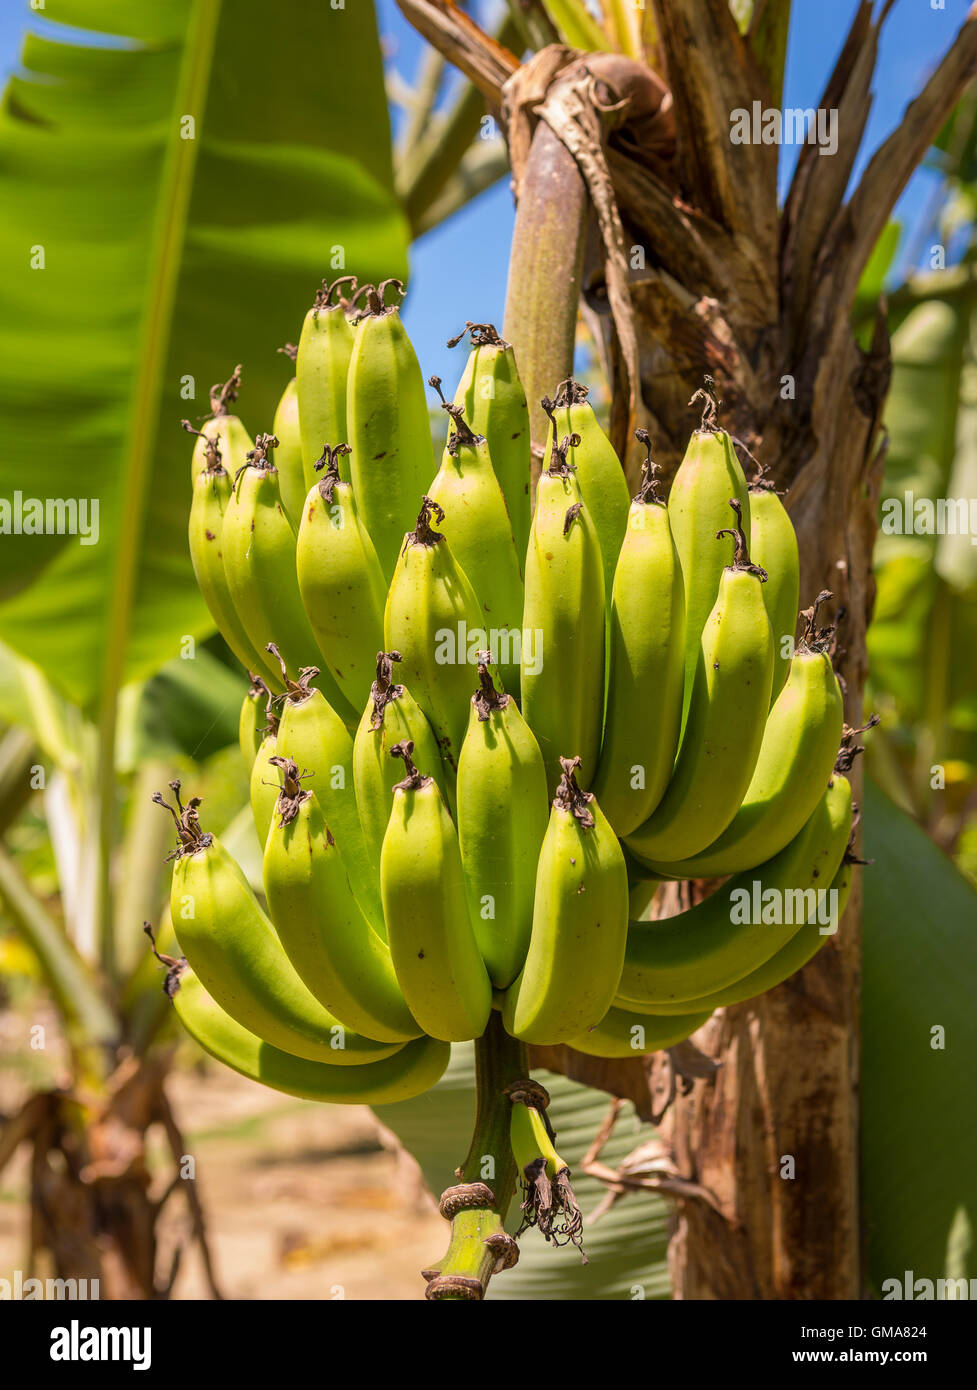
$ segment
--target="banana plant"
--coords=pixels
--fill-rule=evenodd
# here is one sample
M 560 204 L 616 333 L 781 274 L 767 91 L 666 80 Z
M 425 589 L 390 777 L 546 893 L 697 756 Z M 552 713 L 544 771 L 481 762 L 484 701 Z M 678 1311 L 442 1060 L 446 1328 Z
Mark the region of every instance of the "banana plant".
M 288 373 L 278 349 L 293 336 L 322 276 L 405 274 L 408 224 L 395 193 L 382 61 L 372 5 L 314 9 L 286 0 L 272 12 L 257 0 L 177 0 L 165 6 L 123 7 L 111 0 L 47 0 L 44 35 L 29 30 L 0 110 L 0 193 L 5 209 L 0 245 L 6 265 L 0 403 L 12 443 L 0 464 L 7 532 L 0 556 L 0 714 L 5 728 L 0 896 L 5 918 L 27 941 L 56 1003 L 70 1047 L 69 1083 L 33 1096 L 5 1128 L 0 1163 L 27 1142 L 58 1200 L 36 1205 L 35 1252 L 62 1276 L 102 1276 L 103 1295 L 155 1296 L 169 1292 L 176 1271 L 158 1271 L 144 1132 L 160 1123 L 177 1155 L 183 1145 L 165 1094 L 166 1053 L 150 1048 L 163 1017 L 158 971 L 147 957 L 140 924 L 159 918 L 165 828 L 149 794 L 191 758 L 217 758 L 209 783 L 219 821 L 231 820 L 246 791 L 219 771 L 219 749 L 235 738 L 243 683 L 205 643 L 214 625 L 197 589 L 185 538 L 190 495 L 181 417 L 198 423 L 211 413 L 211 383 L 241 380 L 236 408 L 252 431 L 270 428 Z M 38 791 L 57 873 L 55 900 L 21 870 L 15 849 L 29 833 Z M 81 1200 L 91 1241 L 72 1247 L 67 1212 Z M 322 75 L 321 54 L 344 53 L 342 79 Z M 131 1146 L 131 1162 L 113 1160 L 120 1133 Z M 99 1199 L 99 1183 L 117 1186 L 117 1203 Z M 109 36 L 115 42 L 88 44 L 77 29 Z M 347 120 L 348 91 L 356 93 L 356 121 Z M 203 1239 L 203 1214 L 194 1207 L 195 1231 Z

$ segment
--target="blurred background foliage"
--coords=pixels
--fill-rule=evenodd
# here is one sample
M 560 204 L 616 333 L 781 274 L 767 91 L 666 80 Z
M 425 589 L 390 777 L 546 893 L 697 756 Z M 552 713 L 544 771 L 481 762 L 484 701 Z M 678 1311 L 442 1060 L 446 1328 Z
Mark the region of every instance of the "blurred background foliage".
M 72 537 L 3 536 L 0 552 L 0 1001 L 27 1020 L 40 990 L 56 1006 L 65 1043 L 45 1054 L 15 1047 L 6 1058 L 27 1088 L 104 1084 L 123 1051 L 145 1056 L 168 1021 L 157 968 L 145 950 L 141 921 L 157 922 L 166 949 L 169 823 L 148 797 L 178 775 L 206 800 L 207 818 L 260 885 L 260 859 L 235 740 L 244 680 L 212 626 L 194 585 L 186 544 L 189 446 L 177 420 L 207 414 L 207 388 L 245 362 L 239 411 L 252 433 L 266 426 L 289 373 L 276 348 L 295 335 L 320 277 L 346 271 L 366 280 L 406 274 L 410 239 L 469 213 L 471 202 L 507 175 L 504 142 L 487 129 L 480 96 L 424 46 L 408 79 L 401 52 L 382 50 L 372 6 L 178 0 L 135 6 L 120 0 L 46 0 L 43 33 L 29 34 L 0 107 L 0 254 L 2 265 L 0 412 L 5 422 L 0 498 L 28 488 L 47 496 L 100 498 L 100 544 L 82 548 Z M 958 935 L 975 901 L 958 870 L 977 885 L 977 553 L 971 535 L 879 535 L 867 705 L 883 717 L 868 743 L 867 845 L 879 864 L 866 872 L 865 1174 L 873 1279 L 884 1277 L 911 1247 L 917 1270 L 946 1262 L 948 1229 L 961 1230 L 959 1212 L 942 1210 L 939 1177 L 973 1141 L 972 1125 L 933 1156 L 932 1130 L 892 1118 L 909 1059 L 889 1044 L 916 1035 L 955 970 L 954 1019 L 967 1019 L 977 946 Z M 913 223 L 885 229 L 854 309 L 857 331 L 868 335 L 882 301 L 894 351 L 883 499 L 977 497 L 977 93 L 963 99 L 929 157 L 931 198 Z M 505 1285 L 541 1296 L 665 1296 L 666 1209 L 657 1196 L 623 1201 L 595 1228 L 593 1268 L 581 1275 L 572 1252 L 549 1264 L 534 1249 Z M 462 1049 L 437 1095 L 383 1114 L 437 1185 L 458 1159 L 457 1135 L 471 1098 L 470 1060 Z M 576 1160 L 606 1111 L 607 1097 L 554 1081 Z M 921 1077 L 936 1123 L 953 1110 L 959 1068 Z M 493 27 L 503 42 L 521 48 L 516 22 L 505 9 Z M 439 333 L 457 332 L 468 305 L 449 304 Z M 919 941 L 944 933 L 945 951 L 920 955 Z M 595 1180 L 582 1180 L 585 1210 L 600 1200 Z M 911 903 L 898 875 L 920 879 Z M 194 139 L 180 135 L 186 114 L 195 113 Z M 617 1163 L 629 1147 L 615 1139 L 607 1153 Z M 44 273 L 30 266 L 37 245 L 44 248 Z M 911 1181 L 913 1214 L 899 1212 Z M 929 992 L 904 990 L 907 973 Z M 567 24 L 581 7 L 565 0 Z

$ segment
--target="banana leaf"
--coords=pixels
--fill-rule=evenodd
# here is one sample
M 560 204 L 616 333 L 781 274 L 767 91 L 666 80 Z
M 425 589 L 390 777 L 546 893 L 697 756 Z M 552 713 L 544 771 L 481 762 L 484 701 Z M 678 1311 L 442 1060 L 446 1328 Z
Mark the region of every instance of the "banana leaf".
M 275 348 L 297 334 L 320 277 L 352 272 L 363 278 L 405 274 L 407 227 L 392 191 L 389 123 L 374 9 L 365 1 L 343 7 L 265 0 L 46 0 L 44 20 L 112 36 L 107 47 L 66 29 L 63 42 L 30 32 L 0 108 L 0 256 L 2 264 L 0 412 L 6 421 L 0 487 L 13 526 L 15 497 L 99 502 L 97 543 L 82 544 L 80 534 L 5 534 L 0 551 L 0 638 L 33 661 L 75 704 L 102 707 L 125 682 L 150 675 L 179 653 L 181 637 L 204 637 L 214 628 L 196 589 L 187 553 L 190 442 L 178 427 L 181 416 L 199 420 L 208 413 L 208 387 L 244 364 L 239 412 L 252 432 L 268 428 L 290 368 Z
M 913 821 L 866 778 L 864 827 L 865 853 L 876 861 L 864 870 L 862 1052 L 862 1194 L 868 1282 L 877 1294 L 886 1278 L 902 1279 L 907 1268 L 922 1278 L 977 1276 L 977 1252 L 971 1235 L 977 1227 L 977 1114 L 973 1102 L 973 1067 L 977 1049 L 977 891 Z

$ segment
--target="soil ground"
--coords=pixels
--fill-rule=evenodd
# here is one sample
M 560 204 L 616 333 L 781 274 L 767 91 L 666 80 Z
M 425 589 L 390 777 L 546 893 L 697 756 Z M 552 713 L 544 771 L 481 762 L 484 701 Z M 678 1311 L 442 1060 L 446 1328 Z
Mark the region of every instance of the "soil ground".
M 212 1064 L 174 1071 L 167 1089 L 194 1164 L 218 1282 L 226 1299 L 370 1298 L 405 1300 L 424 1297 L 419 1270 L 442 1254 L 446 1230 L 411 1161 L 381 1147 L 379 1125 L 366 1107 L 319 1106 L 286 1098 Z M 23 1265 L 27 1234 L 28 1152 L 24 1147 L 0 1178 L 0 1277 Z M 189 1234 L 187 1206 L 178 1193 L 170 1199 L 160 1226 L 160 1269 L 168 1268 L 174 1244 Z M 197 1246 L 190 1246 L 183 1258 L 173 1296 L 181 1300 L 210 1297 Z M 173 1169 L 159 1141 L 152 1148 L 155 1193 L 164 1187 Z M 0 1113 L 11 1113 L 21 1088 L 8 1076 L 0 1087 Z

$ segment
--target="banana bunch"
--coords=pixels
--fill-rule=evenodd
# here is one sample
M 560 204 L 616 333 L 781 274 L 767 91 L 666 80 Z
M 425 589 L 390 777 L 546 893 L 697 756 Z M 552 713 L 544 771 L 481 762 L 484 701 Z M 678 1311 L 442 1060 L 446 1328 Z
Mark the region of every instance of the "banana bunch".
M 177 833 L 170 909 L 183 956 L 168 959 L 167 990 L 186 1029 L 215 1057 L 274 1088 L 323 1100 L 374 1103 L 417 1094 L 435 1083 L 455 1042 L 480 1037 L 494 1008 L 511 1035 L 533 1045 L 565 1044 L 599 1057 L 627 1057 L 681 1042 L 719 1007 L 755 997 L 800 969 L 835 931 L 852 883 L 854 812 L 849 775 L 860 731 L 847 728 L 820 592 L 795 642 L 799 579 L 797 538 L 780 498 L 760 470 L 749 484 L 710 389 L 695 393 L 704 410 L 666 499 L 646 431 L 642 485 L 630 501 L 620 465 L 581 384 L 567 379 L 544 404 L 552 430 L 531 508 L 528 412 L 512 349 L 489 324 L 467 324 L 472 351 L 453 400 L 430 378 L 450 425 L 440 462 L 434 458 L 424 377 L 392 296 L 400 282 L 362 286 L 347 276 L 321 288 L 306 316 L 272 432 L 251 438 L 228 408 L 238 393 L 240 369 L 212 397 L 212 417 L 196 435 L 189 549 L 202 593 L 231 650 L 252 676 L 239 723 L 254 820 L 264 850 L 261 898 L 217 839 L 200 826 L 198 799 L 164 801 Z M 568 1178 L 531 1081 L 512 1103 L 512 1144 L 527 1186 L 527 1218 L 572 1241 L 578 1233 Z M 722 886 L 678 916 L 655 920 L 654 893 L 664 880 L 723 879 Z

